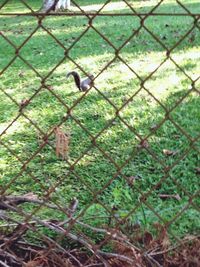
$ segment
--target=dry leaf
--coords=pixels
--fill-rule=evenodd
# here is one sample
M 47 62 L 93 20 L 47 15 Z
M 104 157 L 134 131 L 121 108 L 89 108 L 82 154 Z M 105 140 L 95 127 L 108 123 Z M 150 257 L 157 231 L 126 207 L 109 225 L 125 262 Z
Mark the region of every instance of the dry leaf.
M 190 241 L 195 240 L 197 237 L 195 235 L 187 234 L 184 238 L 184 242 L 185 240 Z
M 180 139 L 180 135 L 179 134 L 175 134 L 174 136 L 173 134 L 173 138 L 178 139 Z
M 142 140 L 139 145 L 140 148 L 148 148 L 149 146 L 149 144 L 147 140 Z
M 138 175 L 139 176 L 135 175 L 137 176 L 131 176 L 126 178 L 127 181 L 129 186 L 133 186 L 133 185 L 136 179 L 137 180 L 141 179 L 142 178 Z
M 19 112 L 20 110 L 21 112 L 23 108 L 29 103 L 29 99 L 23 99 L 20 104 Z
M 52 85 L 46 85 L 46 88 L 51 91 L 55 89 L 54 88 Z M 52 78 L 53 78 L 53 77 L 52 76 Z
M 159 196 L 161 199 L 165 199 L 172 198 L 178 200 L 178 201 L 182 199 L 181 198 L 178 194 L 159 194 Z
M 190 44 L 191 43 L 195 41 L 195 34 L 191 34 L 190 38 L 189 39 Z
M 163 249 L 167 249 L 170 245 L 170 241 L 167 234 L 166 234 L 162 240 L 162 245 Z
M 135 176 L 129 176 L 131 177 L 127 177 L 127 181 L 129 186 L 133 186 L 133 185 L 135 181 Z
M 177 154 L 179 152 L 176 150 L 177 151 L 173 150 L 163 149 L 163 151 L 164 155 L 169 156 L 173 156 Z
M 24 264 L 26 265 L 23 266 L 28 267 L 43 267 L 44 265 L 40 263 L 42 262 L 38 259 L 39 260 L 32 260 Z
M 149 246 L 153 240 L 153 237 L 151 233 L 147 231 L 145 231 L 143 238 L 143 242 L 145 246 Z
M 22 71 L 20 71 L 18 75 L 20 76 L 18 77 L 24 77 L 25 75 L 26 74 Z
M 157 241 L 161 241 L 160 242 L 162 245 L 163 249 L 167 249 L 170 245 L 170 241 L 168 235 L 167 230 L 165 226 L 161 226 L 160 229 L 160 231 L 159 236 Z
M 158 128 L 158 125 L 157 124 L 153 124 L 150 128 L 151 131 L 152 129 L 152 131 Z
M 142 263 L 142 255 L 139 249 L 137 250 L 133 247 L 131 247 L 126 244 L 126 239 L 125 242 L 120 242 L 116 240 L 112 240 L 112 244 L 114 248 L 116 254 L 117 253 L 123 255 L 129 258 L 134 260 L 134 265 L 133 263 L 131 264 L 130 262 L 130 264 L 123 262 L 116 258 L 113 258 L 112 263 L 111 261 L 111 266 L 115 267 L 117 266 L 121 267 L 121 266 L 125 267 L 127 266 L 134 267 L 139 266 L 143 266 Z M 118 263 L 116 261 L 117 259 Z
M 63 159 L 67 159 L 68 158 L 69 148 L 69 134 L 66 134 L 58 127 L 55 128 L 56 144 L 56 153 L 57 157 L 62 156 Z

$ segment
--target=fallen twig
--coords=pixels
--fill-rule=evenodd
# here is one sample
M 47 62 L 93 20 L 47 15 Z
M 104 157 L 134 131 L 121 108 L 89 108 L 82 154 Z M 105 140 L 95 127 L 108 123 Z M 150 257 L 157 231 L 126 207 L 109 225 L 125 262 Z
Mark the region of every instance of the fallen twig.
M 6 204 L 16 206 L 27 202 L 35 204 L 43 205 L 44 206 L 53 209 L 55 209 L 59 210 L 59 207 L 55 205 L 47 203 L 43 201 L 38 199 L 36 195 L 31 195 L 34 197 L 32 197 L 27 194 L 28 195 L 20 196 L 5 196 L 1 197 L 0 195 L 0 211 L 1 209 L 4 210 L 9 209 Z M 66 208 L 62 210 L 64 210 L 69 211 Z
M 5 209 L 9 209 L 13 210 L 13 203 L 21 204 L 25 202 L 27 202 L 39 204 L 43 204 L 48 207 L 51 208 L 59 210 L 57 206 L 49 204 L 37 199 L 35 195 L 33 196 L 31 192 L 30 196 L 7 196 L 3 197 L 4 201 L 0 200 L 2 202 Z M 112 231 L 111 231 L 104 229 L 91 226 L 80 221 L 74 219 L 74 222 L 78 224 L 95 232 L 102 233 L 111 237 L 117 240 L 125 242 L 129 245 L 135 249 L 139 250 L 139 249 L 135 247 L 130 243 L 129 243 L 127 239 L 117 235 L 116 231 L 115 230 L 113 234 Z M 72 216 L 76 210 L 78 205 L 78 201 L 79 200 L 75 199 L 70 203 L 70 208 L 65 208 L 68 212 L 69 216 Z M 63 222 L 56 224 L 54 224 L 60 227 L 61 227 L 70 222 L 70 220 L 74 218 L 72 217 L 69 218 Z M 16 224 L 12 224 L 0 226 L 0 227 L 11 226 L 16 226 L 20 225 L 23 226 L 26 224 L 22 223 L 16 222 Z M 27 223 L 29 224 L 34 224 L 38 221 L 34 220 L 29 222 Z M 48 220 L 39 220 L 48 223 L 52 223 Z M 10 219 L 5 215 L 4 214 L 5 218 Z
M 172 198 L 178 200 L 178 201 L 182 199 L 181 198 L 178 194 L 159 194 L 159 196 L 161 199 L 165 199 Z
M 0 260 L 0 265 L 1 263 L 2 267 L 11 267 L 5 263 L 4 262 Z
M 102 266 L 102 263 L 94 263 L 90 264 L 83 267 L 95 267 Z
M 54 246 L 58 247 L 64 254 L 69 255 L 69 257 L 70 257 L 77 263 L 79 267 L 82 267 L 82 265 L 78 259 L 74 256 L 73 255 L 71 250 L 70 252 L 65 250 L 65 249 L 52 239 L 49 237 L 45 236 L 45 240 L 46 240 L 51 243 L 55 245 Z
M 153 262 L 153 266 L 162 267 L 162 265 L 161 265 L 150 255 L 146 253 L 144 253 L 144 256 L 151 265 L 152 265 Z
M 153 251 L 147 254 L 153 256 L 162 255 L 167 253 L 171 251 L 176 249 L 177 248 L 190 241 L 192 241 L 199 238 L 199 236 L 194 236 L 194 237 L 188 240 L 184 240 L 180 243 L 174 246 L 172 246 L 165 250 L 155 252 Z
M 17 259 L 17 257 L 4 250 L 3 251 L 0 247 L 0 256 L 4 258 L 6 258 L 12 263 L 17 264 L 21 264 L 23 263 L 22 259 Z
M 32 224 L 37 223 L 57 232 L 62 234 L 79 243 L 85 247 L 90 251 L 103 263 L 105 267 L 109 267 L 110 266 L 108 262 L 103 258 L 105 257 L 112 258 L 116 258 L 129 263 L 133 264 L 133 260 L 126 256 L 120 254 L 114 253 L 110 253 L 102 251 L 98 249 L 97 250 L 87 241 L 83 238 L 76 235 L 70 232 L 69 232 L 64 228 L 60 226 L 60 225 L 47 220 L 42 220 L 32 216 L 33 220 Z M 112 233 L 104 229 L 93 227 L 84 223 L 74 220 L 74 223 L 78 223 L 83 226 L 89 228 L 94 231 L 101 232 L 108 235 L 111 235 L 113 238 L 117 239 L 121 241 L 125 241 L 126 240 L 121 237 L 117 237 L 116 233 L 112 235 Z M 12 205 L 9 204 L 9 201 L 7 202 L 4 201 L 4 207 L 11 210 L 19 213 L 18 209 Z M 20 223 L 21 225 L 28 229 L 30 227 L 30 223 L 28 222 L 26 223 Z M 25 200 L 24 197 L 16 197 L 18 198 L 14 198 L 14 200 L 20 201 L 20 202 Z M 37 201 L 38 203 L 38 200 L 28 198 L 28 201 L 32 202 L 33 201 Z M 21 211 L 20 209 L 20 214 L 21 212 L 24 216 L 23 211 Z M 13 200 L 13 197 L 9 198 Z M 74 206 L 77 207 L 77 205 Z

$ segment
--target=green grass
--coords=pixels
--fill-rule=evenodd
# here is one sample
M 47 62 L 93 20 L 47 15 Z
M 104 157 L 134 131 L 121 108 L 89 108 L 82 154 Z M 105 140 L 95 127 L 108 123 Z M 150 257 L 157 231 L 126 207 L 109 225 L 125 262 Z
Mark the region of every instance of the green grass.
M 89 207 L 84 214 L 85 219 L 99 213 L 107 216 L 114 206 L 119 219 L 125 218 L 133 208 L 137 207 L 129 217 L 129 221 L 133 224 L 139 221 L 144 228 L 151 228 L 154 222 L 166 223 L 173 219 L 187 204 L 191 196 L 199 191 L 199 178 L 194 169 L 199 167 L 199 153 L 200 143 L 198 139 L 191 148 L 191 141 L 198 137 L 200 129 L 200 104 L 199 93 L 194 91 L 187 94 L 191 88 L 190 76 L 194 81 L 199 77 L 200 61 L 200 30 L 196 27 L 171 53 L 171 57 L 181 67 L 179 68 L 169 59 L 144 83 L 147 90 L 143 89 L 119 111 L 120 119 L 116 117 L 116 109 L 120 108 L 140 87 L 140 81 L 122 61 L 116 59 L 99 75 L 101 71 L 115 56 L 115 50 L 93 29 L 89 29 L 83 36 L 69 51 L 68 55 L 87 72 L 97 75 L 95 85 L 99 92 L 93 87 L 72 110 L 71 115 L 63 124 L 63 129 L 71 133 L 69 159 L 68 163 L 56 157 L 54 149 L 47 145 L 27 164 L 27 169 L 9 185 L 10 181 L 20 172 L 22 165 L 10 151 L 11 151 L 25 163 L 39 148 L 38 130 L 22 114 L 0 138 L 7 147 L 0 145 L 0 167 L 2 192 L 20 195 L 31 191 L 36 193 L 42 198 L 47 190 L 61 179 L 62 182 L 51 196 L 53 202 L 65 205 L 74 197 L 79 198 L 79 210 Z M 52 92 L 42 89 L 24 110 L 24 114 L 37 124 L 41 130 L 47 133 L 60 122 L 67 112 L 67 108 L 54 97 L 55 93 L 69 108 L 83 96 L 75 87 L 72 79 L 66 80 L 65 73 L 77 67 L 68 58 L 64 58 L 64 50 L 43 28 L 39 28 L 32 37 L 20 50 L 21 57 L 31 64 L 42 77 L 47 77 L 46 84 L 53 86 Z M 193 26 L 193 18 L 185 16 L 152 16 L 145 19 L 145 27 L 151 31 L 162 41 L 163 45 L 159 44 L 143 27 L 119 52 L 120 57 L 144 80 L 166 59 L 166 48 L 171 49 Z M 37 92 L 41 80 L 31 68 L 18 57 L 0 77 L 0 133 L 10 124 L 19 113 L 19 108 L 5 95 L 4 91 L 20 104 L 22 99 L 27 99 Z M 111 16 L 113 17 L 96 17 L 93 21 L 94 27 L 113 43 L 116 48 L 120 47 L 126 40 L 140 25 L 139 17 Z M 43 26 L 51 32 L 68 49 L 88 26 L 88 19 L 84 17 L 50 16 L 43 19 Z M 29 16 L 13 16 L 0 16 L 1 32 L 18 48 L 37 27 L 37 19 Z M 178 236 L 199 232 L 199 196 L 197 195 L 188 207 L 169 227 L 170 234 Z M 15 55 L 15 49 L 0 35 L 0 70 L 4 69 Z M 155 12 L 186 12 L 174 1 L 166 0 Z M 105 8 L 105 12 L 123 13 L 132 11 L 121 1 L 114 1 Z M 159 1 L 130 1 L 138 12 L 147 12 Z M 24 5 L 10 0 L 1 12 L 28 12 Z M 200 13 L 199 1 L 181 1 L 191 12 Z M 85 10 L 95 10 L 101 7 L 104 1 L 84 1 Z M 178 201 L 173 199 L 161 200 L 158 194 L 179 194 L 182 200 Z M 137 148 L 140 142 L 138 135 L 142 138 L 148 136 L 149 150 Z M 129 186 L 124 177 L 140 176 L 133 186 Z M 26 1 L 36 11 L 40 6 L 40 1 Z M 143 194 L 151 190 L 152 192 L 141 206 L 139 200 Z M 174 156 L 164 156 L 163 149 L 178 151 Z M 102 131 L 96 142 L 96 148 L 91 142 L 91 135 L 95 136 Z M 49 210 L 38 211 L 38 216 L 49 217 Z M 69 165 L 77 161 L 73 172 L 69 172 Z M 172 110 L 165 122 L 161 123 L 166 115 L 166 110 Z M 98 220 L 92 220 L 95 226 L 106 222 Z M 95 201 L 99 204 L 93 204 L 94 193 L 100 191 Z M 62 63 L 48 76 L 48 74 L 60 61 Z M 199 89 L 200 80 L 196 80 L 194 88 Z M 155 186 L 162 177 L 166 177 L 159 186 Z M 175 103 L 188 94 L 177 107 Z M 49 138 L 50 143 L 54 145 L 54 135 Z M 114 163 L 123 168 L 119 173 Z M 153 128 L 160 123 L 160 127 L 152 132 Z M 37 182 L 31 177 L 30 173 L 36 177 Z M 114 175 L 115 179 L 109 184 L 110 180 Z M 169 167 L 169 176 L 165 166 Z M 28 204 L 27 211 L 32 209 Z M 106 155 L 99 150 L 105 150 Z M 159 219 L 154 211 L 160 215 Z

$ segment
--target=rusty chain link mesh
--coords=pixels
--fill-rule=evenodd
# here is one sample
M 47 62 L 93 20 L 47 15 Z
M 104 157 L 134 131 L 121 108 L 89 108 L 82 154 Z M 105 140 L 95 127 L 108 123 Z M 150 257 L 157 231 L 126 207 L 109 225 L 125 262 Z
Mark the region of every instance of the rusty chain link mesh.
M 8 54 L 1 54 L 1 58 L 5 57 L 0 69 L 2 106 L 1 111 L 0 145 L 1 153 L 1 196 L 0 201 L 1 233 L 0 266 L 24 266 L 22 251 L 28 243 L 27 256 L 37 264 L 29 266 L 127 266 L 142 266 L 144 257 L 147 266 L 159 266 L 159 252 L 167 248 L 162 246 L 149 249 L 148 253 L 143 251 L 144 244 L 153 244 L 153 235 L 161 231 L 165 240 L 167 235 L 172 242 L 169 246 L 176 250 L 173 244 L 182 244 L 182 237 L 190 233 L 194 223 L 194 234 L 198 232 L 199 202 L 199 125 L 196 125 L 196 132 L 192 132 L 183 121 L 185 116 L 196 123 L 192 109 L 196 104 L 199 109 L 199 73 L 190 71 L 193 66 L 193 59 L 199 58 L 200 22 L 200 12 L 192 12 L 188 1 L 174 1 L 173 5 L 179 9 L 177 13 L 172 8 L 167 12 L 162 10 L 165 1 L 142 1 L 149 9 L 135 8 L 135 2 L 126 0 L 118 2 L 126 6 L 125 12 L 105 10 L 113 1 L 108 0 L 101 1 L 95 10 L 85 9 L 82 1 L 73 1 L 73 10 L 41 13 L 28 1 L 20 1 L 1 1 L 0 6 L 0 40 L 8 49 Z M 66 70 L 75 69 L 86 76 L 95 69 L 94 85 L 87 92 L 71 92 L 63 93 L 62 88 L 72 81 L 65 78 Z M 162 17 L 171 19 L 171 24 L 178 18 L 187 21 L 189 27 L 179 36 L 179 29 L 174 31 L 174 39 L 170 46 L 165 33 L 159 36 L 156 31 L 156 23 Z M 167 71 L 166 64 L 173 66 L 173 72 L 181 73 L 183 79 L 176 83 L 180 90 L 171 101 L 163 101 L 160 96 L 162 88 L 166 89 L 172 83 L 176 82 L 172 79 L 162 78 L 163 72 Z M 70 133 L 68 156 L 64 159 L 56 157 L 55 132 L 56 126 Z M 189 58 L 189 72 L 175 52 L 187 39 L 190 44 L 195 40 L 197 40 L 195 57 Z M 123 32 L 118 36 L 119 28 L 111 19 L 132 20 L 134 25 L 128 36 Z M 120 88 L 130 86 L 129 79 L 135 79 L 133 87 L 118 101 L 118 83 L 121 74 Z M 151 42 L 160 51 L 154 63 L 147 51 Z M 29 24 L 25 38 L 13 39 L 11 33 L 18 36 L 22 34 L 20 29 L 27 20 Z M 191 114 L 184 113 L 184 106 L 191 94 L 195 100 L 190 105 Z M 71 39 L 59 38 L 59 30 L 73 31 Z M 163 146 L 163 141 L 167 139 L 177 142 L 178 149 Z M 57 28 L 48 24 L 50 18 L 54 20 L 63 18 L 62 25 Z M 146 122 L 142 119 L 147 108 L 152 115 L 158 113 L 157 121 L 148 116 Z M 46 68 L 42 58 L 44 52 L 49 51 L 50 66 Z M 137 52 L 144 55 L 140 65 L 134 64 L 134 58 Z M 141 113 L 131 114 L 128 109 L 130 105 L 140 107 Z M 160 76 L 159 90 L 155 91 L 151 83 Z M 41 53 L 32 41 L 38 38 L 43 49 Z M 133 252 L 119 251 L 112 248 L 121 245 Z M 76 30 L 77 20 L 83 20 L 82 31 Z M 114 66 L 119 67 L 116 80 L 112 80 Z M 95 48 L 101 46 L 102 55 L 95 57 Z M 94 43 L 86 43 L 92 39 L 87 35 L 91 30 L 94 37 Z M 105 54 L 106 65 L 102 58 L 104 51 L 111 53 L 111 58 Z M 154 20 L 155 29 L 148 26 L 148 20 Z M 153 104 L 143 108 L 142 99 Z M 187 157 L 194 159 L 194 164 L 188 166 Z M 165 22 L 163 31 L 169 31 L 169 23 Z M 9 19 L 16 18 L 16 25 L 9 24 Z M 132 54 L 133 62 L 130 62 L 132 44 L 136 52 Z M 65 19 L 72 21 L 72 30 L 67 24 Z M 85 61 L 81 60 L 81 49 L 86 57 Z M 188 171 L 187 183 L 182 179 Z M 13 86 L 17 86 L 18 93 L 14 94 Z M 169 134 L 164 132 L 167 127 L 171 129 Z M 26 84 L 21 82 L 27 74 Z M 98 23 L 102 24 L 105 17 L 106 23 L 100 27 Z M 26 10 L 25 14 L 20 10 L 21 6 Z M 139 35 L 145 35 L 145 41 L 141 39 Z M 32 57 L 27 56 L 28 47 Z M 185 220 L 185 226 L 181 226 L 180 222 Z M 20 8 L 13 9 L 17 2 Z M 146 52 L 142 51 L 141 46 L 146 47 Z M 91 69 L 83 67 L 91 64 Z M 132 137 L 126 141 L 127 134 Z M 109 34 L 104 30 L 109 27 Z M 116 39 L 121 44 L 116 46 Z M 111 131 L 116 128 L 116 135 Z M 3 115 L 9 113 L 8 119 Z M 75 88 L 73 82 L 70 88 Z M 185 227 L 182 233 L 180 227 Z M 14 77 L 17 81 L 12 84 Z M 176 234 L 180 229 L 181 235 Z M 44 260 L 49 257 L 51 261 Z M 113 147 L 114 142 L 117 148 Z

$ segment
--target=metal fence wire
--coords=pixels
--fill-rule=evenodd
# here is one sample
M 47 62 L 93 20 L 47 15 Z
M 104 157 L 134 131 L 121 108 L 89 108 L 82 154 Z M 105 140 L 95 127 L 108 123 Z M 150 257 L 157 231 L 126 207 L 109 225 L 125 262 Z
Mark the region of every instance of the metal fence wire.
M 0 266 L 185 266 L 199 266 L 199 188 L 200 102 L 199 98 L 200 90 L 199 60 L 200 54 L 200 9 L 198 1 L 125 1 L 73 1 L 70 10 L 48 10 L 43 13 L 40 9 L 42 1 L 0 1 L 0 98 L 0 169 L 1 173 L 0 190 Z M 86 91 L 80 92 L 70 77 L 66 80 L 66 72 L 74 70 L 87 77 L 93 73 L 92 86 Z

